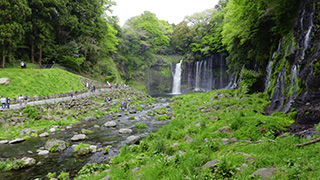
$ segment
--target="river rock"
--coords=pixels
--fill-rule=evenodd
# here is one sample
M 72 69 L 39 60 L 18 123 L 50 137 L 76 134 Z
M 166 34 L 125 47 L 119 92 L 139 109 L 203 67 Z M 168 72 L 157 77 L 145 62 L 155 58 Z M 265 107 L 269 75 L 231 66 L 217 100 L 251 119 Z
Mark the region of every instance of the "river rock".
M 43 132 L 45 133 L 42 133 L 38 136 L 41 137 L 45 137 L 49 136 L 49 133 L 47 132 Z
M 126 142 L 128 144 L 136 144 L 140 141 L 141 137 L 139 136 L 132 135 L 132 136 L 127 137 Z
M 66 149 L 66 143 L 62 140 L 50 139 L 52 140 L 47 141 L 45 147 L 45 149 L 53 151 L 61 151 L 65 149 Z M 53 146 L 56 146 L 56 148 L 52 149 Z
M 256 175 L 262 178 L 263 179 L 269 179 L 273 177 L 273 173 L 277 171 L 279 171 L 275 168 L 262 168 L 260 169 L 259 169 L 251 174 L 253 175 L 251 176 L 255 176 Z
M 90 148 L 90 152 L 94 153 L 97 152 L 97 146 L 93 145 L 90 145 L 89 150 Z
M 0 84 L 3 85 L 9 85 L 11 82 L 12 81 L 8 78 L 0 78 Z
M 20 159 L 20 161 L 24 166 L 24 167 L 28 166 L 32 166 L 32 165 L 36 164 L 36 160 L 32 158 L 26 157 L 22 157 L 24 158 Z
M 13 144 L 18 143 L 25 141 L 26 140 L 22 138 L 19 138 L 9 141 L 9 144 Z
M 113 121 L 109 121 L 105 123 L 104 126 L 109 127 L 113 127 L 117 126 L 117 123 Z
M 0 145 L 9 143 L 9 141 L 7 140 L 0 140 Z
M 22 130 L 18 133 L 23 135 L 27 135 L 31 134 L 32 131 L 31 128 L 26 128 Z
M 80 121 L 92 121 L 98 119 L 94 116 L 90 117 L 85 117 L 80 119 Z
M 82 128 L 81 133 L 86 134 L 92 134 L 94 132 L 92 131 L 87 129 L 83 129 Z
M 99 125 L 95 125 L 92 127 L 96 128 L 100 128 L 100 126 Z
M 132 130 L 131 129 L 123 128 L 124 129 L 120 129 L 119 132 L 119 133 L 124 134 L 128 134 L 132 133 Z
M 48 155 L 49 153 L 49 151 L 47 150 L 38 150 L 38 155 Z
M 84 134 L 76 134 L 78 135 L 74 135 L 71 139 L 73 141 L 77 141 L 86 139 L 86 135 Z

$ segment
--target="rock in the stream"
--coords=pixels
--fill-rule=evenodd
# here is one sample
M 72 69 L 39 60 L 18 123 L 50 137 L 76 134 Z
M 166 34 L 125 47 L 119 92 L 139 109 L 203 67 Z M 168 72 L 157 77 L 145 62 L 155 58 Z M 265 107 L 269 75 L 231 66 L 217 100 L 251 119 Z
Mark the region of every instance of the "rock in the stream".
M 49 136 L 49 133 L 47 132 L 43 132 L 45 133 L 42 133 L 38 136 L 41 137 L 45 137 Z
M 10 142 L 7 140 L 0 140 L 0 146 L 2 144 L 6 144 Z
M 124 134 L 128 134 L 132 133 L 132 130 L 131 129 L 123 128 L 124 129 L 120 129 L 119 132 L 119 133 Z
M 21 159 L 20 158 L 20 162 L 23 164 L 24 167 L 31 166 L 35 164 L 36 164 L 36 160 L 32 158 L 24 157 Z
M 86 139 L 86 135 L 84 134 L 76 134 L 78 135 L 74 135 L 71 139 L 73 141 L 77 141 Z
M 79 120 L 82 121 L 92 121 L 97 119 L 97 117 L 93 116 L 91 117 L 85 117 Z
M 13 144 L 18 143 L 25 141 L 26 140 L 22 138 L 19 138 L 9 141 L 9 144 Z
M 47 141 L 45 146 L 45 150 L 46 149 L 50 151 L 61 151 L 65 149 L 66 149 L 66 143 L 62 140 L 51 139 Z
M 104 126 L 109 127 L 113 127 L 117 126 L 117 123 L 113 121 L 109 121 L 105 123 Z
M 38 155 L 45 155 L 49 154 L 49 151 L 47 150 L 38 150 L 37 153 L 38 151 Z
M 141 138 L 142 137 L 133 135 L 128 137 L 127 138 L 126 143 L 129 144 L 135 144 L 139 142 Z

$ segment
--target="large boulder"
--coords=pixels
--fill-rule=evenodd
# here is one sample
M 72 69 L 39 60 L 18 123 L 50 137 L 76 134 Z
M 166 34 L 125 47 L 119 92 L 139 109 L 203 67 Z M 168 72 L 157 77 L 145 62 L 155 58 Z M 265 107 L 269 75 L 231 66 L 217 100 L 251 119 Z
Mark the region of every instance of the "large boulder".
M 12 81 L 8 78 L 0 78 L 0 85 L 9 85 L 11 82 Z
M 45 146 L 45 150 L 46 149 L 50 151 L 61 151 L 66 149 L 67 148 L 66 143 L 66 142 L 62 140 L 51 139 L 47 141 Z

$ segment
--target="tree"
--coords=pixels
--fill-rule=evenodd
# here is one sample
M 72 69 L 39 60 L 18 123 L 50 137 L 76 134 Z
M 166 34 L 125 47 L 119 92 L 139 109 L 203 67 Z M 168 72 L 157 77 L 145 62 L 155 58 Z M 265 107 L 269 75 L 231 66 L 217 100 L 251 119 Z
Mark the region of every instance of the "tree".
M 25 33 L 24 29 L 25 21 L 25 17 L 30 14 L 30 9 L 27 4 L 27 0 L 17 0 L 13 1 L 9 0 L 2 0 L 0 3 L 0 43 L 1 59 L 0 68 L 4 68 L 5 66 L 5 59 L 6 55 L 12 55 L 12 52 L 14 52 L 23 39 Z

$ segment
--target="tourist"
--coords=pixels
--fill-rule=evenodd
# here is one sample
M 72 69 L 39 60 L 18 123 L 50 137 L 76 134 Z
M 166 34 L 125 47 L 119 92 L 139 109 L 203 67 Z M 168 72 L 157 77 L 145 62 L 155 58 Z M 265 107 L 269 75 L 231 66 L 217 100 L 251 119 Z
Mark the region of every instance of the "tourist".
M 95 92 L 96 87 L 94 85 L 93 88 L 93 92 Z
M 5 100 L 4 96 L 2 96 L 0 102 L 1 100 L 2 109 L 5 109 L 6 105 L 6 98 Z
M 19 101 L 20 106 L 22 106 L 23 100 L 23 98 L 21 94 L 18 98 L 18 103 Z
M 130 95 L 127 96 L 126 108 L 128 108 L 130 104 L 131 100 L 132 99 L 128 96 Z
M 6 99 L 7 108 L 10 109 L 10 104 L 11 100 L 8 96 Z
M 77 95 L 78 91 L 76 89 L 75 93 L 75 97 Z
M 24 62 L 22 60 L 20 64 L 21 65 L 21 69 L 25 68 L 24 67 Z
M 74 91 L 72 90 L 71 89 L 70 94 L 71 98 L 73 98 Z
M 24 98 L 24 102 L 26 106 L 28 102 L 28 96 L 27 94 Z
M 26 68 L 26 62 L 24 62 L 23 67 L 24 68 Z

